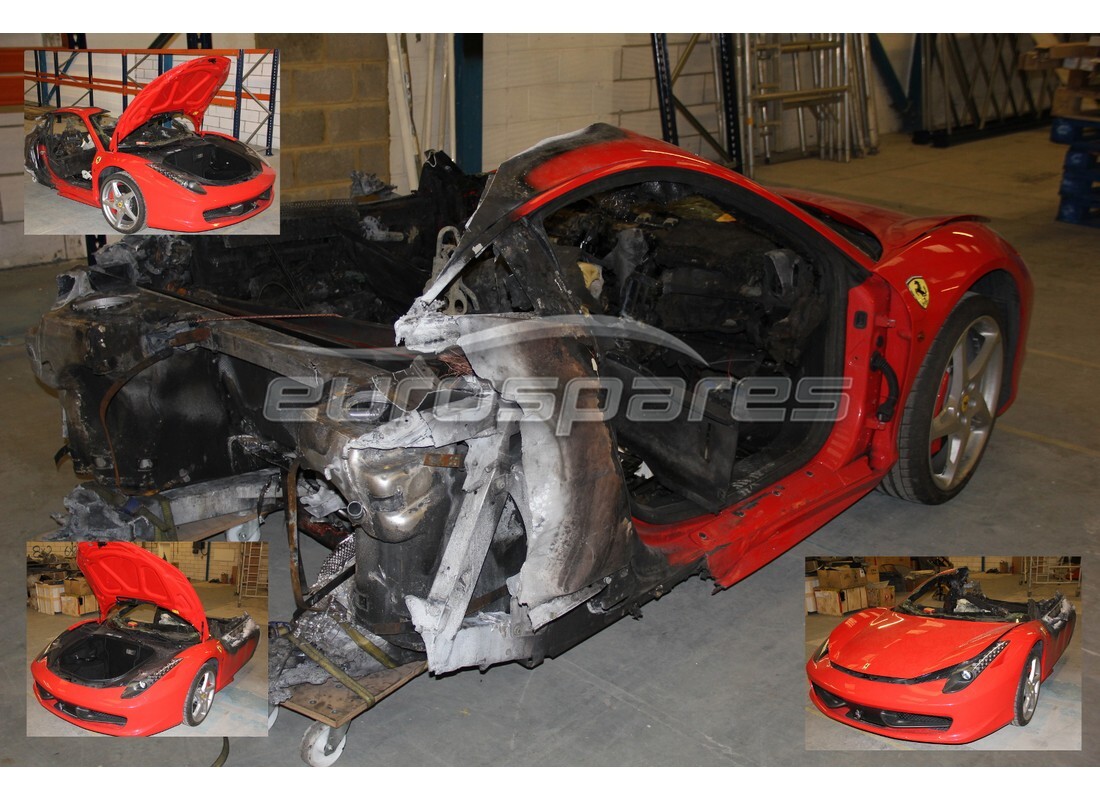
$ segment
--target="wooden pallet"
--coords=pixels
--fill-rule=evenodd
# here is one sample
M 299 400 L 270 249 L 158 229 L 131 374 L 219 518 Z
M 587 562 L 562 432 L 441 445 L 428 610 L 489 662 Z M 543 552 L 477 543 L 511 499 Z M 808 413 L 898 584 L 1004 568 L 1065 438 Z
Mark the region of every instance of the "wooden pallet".
M 341 727 L 371 707 L 365 700 L 333 677 L 318 685 L 301 684 L 293 688 L 291 697 L 280 705 L 335 728 Z M 427 670 L 427 661 L 414 662 L 357 679 L 359 683 L 379 701 L 388 696 Z

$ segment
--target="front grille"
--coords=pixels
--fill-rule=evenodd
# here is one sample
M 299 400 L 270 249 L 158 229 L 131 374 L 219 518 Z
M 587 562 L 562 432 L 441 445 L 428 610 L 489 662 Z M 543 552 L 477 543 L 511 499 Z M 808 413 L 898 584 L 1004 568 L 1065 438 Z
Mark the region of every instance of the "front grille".
M 231 205 L 220 207 L 203 212 L 204 221 L 211 222 L 220 219 L 245 215 L 256 209 L 260 203 L 270 199 L 272 192 L 270 187 L 254 199 Z
M 63 701 L 58 701 L 56 707 L 60 711 L 70 716 L 84 721 L 122 726 L 126 724 L 127 720 L 125 717 L 109 714 L 88 709 Z
M 843 699 L 814 684 L 813 689 L 820 700 L 829 708 L 838 708 L 847 704 Z
M 903 728 L 925 728 L 939 730 L 947 730 L 952 722 L 952 718 L 936 716 L 913 714 L 902 712 L 881 711 L 880 715 L 886 725 L 890 727 Z
M 813 683 L 814 693 L 826 707 L 834 710 L 845 706 L 849 707 L 846 715 L 849 719 L 877 727 L 890 728 L 914 728 L 936 730 L 948 730 L 953 722 L 952 718 L 930 715 L 924 715 L 878 709 L 855 704 L 828 691 Z

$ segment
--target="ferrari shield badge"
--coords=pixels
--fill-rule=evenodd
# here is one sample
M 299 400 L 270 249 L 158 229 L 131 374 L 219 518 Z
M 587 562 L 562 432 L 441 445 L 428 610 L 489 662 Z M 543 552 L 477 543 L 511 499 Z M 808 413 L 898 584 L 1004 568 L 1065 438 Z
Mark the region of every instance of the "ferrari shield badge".
M 927 284 L 922 277 L 912 277 L 907 282 L 907 287 L 912 295 L 922 308 L 927 308 L 929 304 L 929 292 Z

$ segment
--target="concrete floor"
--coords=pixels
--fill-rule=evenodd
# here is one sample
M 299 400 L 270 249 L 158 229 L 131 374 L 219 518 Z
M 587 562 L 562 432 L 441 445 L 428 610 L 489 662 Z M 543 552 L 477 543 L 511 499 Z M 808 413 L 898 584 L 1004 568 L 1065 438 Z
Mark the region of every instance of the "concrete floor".
M 201 725 L 192 728 L 182 724 L 158 734 L 154 738 L 230 736 L 265 736 L 267 728 L 267 650 L 266 627 L 268 610 L 266 599 L 245 598 L 239 607 L 234 587 L 222 584 L 199 582 L 193 585 L 209 616 L 229 618 L 248 612 L 262 629 L 261 638 L 254 655 L 234 677 L 233 682 L 217 693 L 209 715 Z M 61 614 L 49 615 L 28 608 L 26 614 L 26 732 L 27 736 L 67 736 L 109 740 L 113 737 L 86 730 L 62 720 L 38 704 L 31 691 L 30 662 L 50 642 L 79 619 Z M 79 618 L 83 620 L 95 619 L 94 613 Z
M 1031 722 L 1025 727 L 1007 726 L 988 736 L 969 744 L 947 746 L 903 741 L 870 733 L 835 722 L 819 712 L 807 697 L 805 701 L 806 715 L 805 742 L 807 750 L 843 751 L 847 750 L 908 751 L 966 751 L 1012 750 L 1037 751 L 1080 750 L 1082 745 L 1082 632 L 1087 626 L 1080 599 L 1072 595 L 1071 586 L 1061 589 L 1078 609 L 1077 628 L 1073 638 L 1051 675 L 1041 686 L 1039 705 Z M 987 597 L 1010 601 L 1027 601 L 1027 587 L 1021 583 L 1021 575 L 979 574 L 975 576 Z M 809 658 L 832 630 L 843 623 L 842 617 L 813 613 L 805 616 L 805 661 Z M 1051 586 L 1049 592 L 1038 588 L 1034 596 L 1040 599 L 1050 596 L 1057 590 Z
M 880 154 L 848 165 L 804 160 L 760 169 L 757 178 L 862 198 L 921 214 L 971 210 L 992 216 L 992 226 L 1013 243 L 1034 271 L 1037 296 L 1019 401 L 1000 422 L 978 474 L 963 494 L 943 507 L 921 507 L 873 493 L 789 552 L 729 590 L 711 597 L 711 584 L 694 579 L 644 609 L 644 620 L 627 619 L 532 671 L 514 664 L 442 678 L 420 677 L 353 724 L 340 765 L 940 765 L 1031 766 L 1100 764 L 1100 665 L 1095 631 L 1088 625 L 1100 598 L 1086 577 L 1079 638 L 1083 698 L 1081 750 L 1001 752 L 941 748 L 931 751 L 806 750 L 802 559 L 807 555 L 865 553 L 974 552 L 1071 553 L 1084 555 L 1086 576 L 1100 553 L 1100 506 L 1096 501 L 1100 462 L 1100 430 L 1091 419 L 1100 390 L 1100 315 L 1096 314 L 1098 230 L 1053 222 L 1064 149 L 1036 131 L 939 150 L 911 145 L 902 135 L 885 137 Z M 19 605 L 24 534 L 45 529 L 73 478 L 55 470 L 50 457 L 61 443 L 56 402 L 35 384 L 21 347 L 21 329 L 51 302 L 52 270 L 34 269 L 0 272 L 0 337 L 0 379 L 8 422 L 0 431 L 6 458 L 0 465 L 0 500 L 5 510 L 8 558 L 0 558 L 0 600 Z M 216 742 L 200 740 L 117 742 L 95 739 L 74 752 L 60 740 L 24 739 L 25 680 L 9 678 L 0 691 L 0 732 L 6 741 L 4 762 L 15 764 L 204 764 L 217 754 Z M 234 739 L 230 765 L 294 764 L 307 720 L 284 710 L 266 739 Z M 287 618 L 291 609 L 284 544 L 273 519 L 265 534 L 272 542 L 272 618 Z M 24 668 L 21 647 L 0 652 L 1 673 L 16 677 Z M 19 642 L 18 621 L 0 620 L 0 636 Z
M 24 233 L 28 235 L 56 234 L 77 235 L 109 235 L 116 239 L 121 237 L 107 222 L 99 208 L 61 197 L 55 190 L 34 182 L 29 174 L 24 172 L 23 190 L 24 196 Z M 275 150 L 273 156 L 262 156 L 276 173 L 275 196 L 271 206 L 259 214 L 238 224 L 195 235 L 278 235 L 280 228 L 280 216 L 281 194 L 279 190 L 280 152 Z M 167 234 L 172 232 L 147 226 L 139 233 L 146 234 Z

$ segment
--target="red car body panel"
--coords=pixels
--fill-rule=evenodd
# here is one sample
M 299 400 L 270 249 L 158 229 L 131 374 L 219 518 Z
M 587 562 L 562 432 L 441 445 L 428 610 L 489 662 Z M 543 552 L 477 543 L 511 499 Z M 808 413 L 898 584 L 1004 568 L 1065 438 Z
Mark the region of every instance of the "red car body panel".
M 117 150 L 118 143 L 152 117 L 162 113 L 180 112 L 192 119 L 197 135 L 233 139 L 222 134 L 201 131 L 201 125 L 206 111 L 229 70 L 229 59 L 219 56 L 192 60 L 160 75 L 137 95 L 120 117 L 109 144 L 106 148 L 95 133 L 90 117 L 105 110 L 97 107 L 69 107 L 54 110 L 50 114 L 71 113 L 81 118 L 97 150 L 91 166 L 92 181 L 89 189 L 74 185 L 54 174 L 45 155 L 40 152 L 41 163 L 49 170 L 56 190 L 60 196 L 98 208 L 101 181 L 104 171 L 124 170 L 137 182 L 146 202 L 146 225 L 171 231 L 190 232 L 214 230 L 238 223 L 262 213 L 273 203 L 275 172 L 261 159 L 261 172 L 250 179 L 228 185 L 204 184 L 204 194 L 192 192 L 149 166 L 149 162 L 139 155 Z M 236 215 L 205 220 L 205 212 L 256 201 L 255 207 Z
M 80 542 L 77 549 L 77 566 L 84 575 L 95 595 L 100 609 L 99 621 L 103 622 L 121 597 L 144 600 L 171 611 L 191 624 L 205 640 L 208 633 L 208 625 L 205 611 L 195 589 L 179 569 L 144 548 L 131 546 L 123 542 Z
M 174 656 L 181 661 L 143 692 L 133 697 L 122 698 L 125 686 L 103 688 L 84 685 L 67 680 L 51 671 L 43 655 L 30 664 L 35 696 L 41 705 L 61 719 L 88 730 L 115 736 L 149 736 L 181 724 L 186 700 L 192 682 L 201 667 L 212 659 L 217 664 L 216 691 L 222 691 L 253 655 L 258 643 L 258 636 L 252 636 L 233 653 L 217 639 L 210 636 L 205 613 L 194 589 L 179 570 L 137 545 L 123 542 L 94 543 L 84 541 L 78 545 L 78 561 L 100 604 L 99 620 L 79 622 L 66 630 L 71 631 L 83 626 L 102 624 L 118 596 L 151 602 L 174 611 L 189 622 L 201 617 L 201 635 L 198 643 L 185 648 Z M 59 709 L 59 701 L 101 713 L 125 718 L 126 723 L 121 725 L 78 718 Z M 161 600 L 176 601 L 175 606 Z
M 827 717 L 853 727 L 893 738 L 931 743 L 962 744 L 984 737 L 1013 721 L 1017 691 L 1025 663 L 1034 646 L 1041 645 L 1041 678 L 1046 681 L 1069 644 L 1075 627 L 1075 614 L 1061 631 L 1053 632 L 1039 619 L 1021 622 L 956 619 L 915 615 L 897 609 L 871 608 L 850 615 L 829 634 L 827 653 L 818 660 L 811 658 L 806 665 L 812 703 Z M 948 679 L 915 680 L 971 660 L 1001 640 L 1007 645 L 967 687 L 946 694 L 943 690 Z M 950 718 L 948 729 L 885 727 L 855 716 L 856 708 Z M 818 694 L 818 688 L 847 702 L 833 708 Z
M 875 613 L 861 612 L 854 617 L 858 622 L 838 632 L 836 645 L 830 640 L 830 660 L 861 672 L 892 678 L 910 679 L 955 665 L 978 655 L 1015 627 L 1015 622 L 977 623 L 920 617 L 877 608 Z
M 119 143 L 153 117 L 164 113 L 177 112 L 186 115 L 192 122 L 196 130 L 201 130 L 206 111 L 229 74 L 231 61 L 223 56 L 212 56 L 193 59 L 160 75 L 144 87 L 127 107 L 120 117 L 110 143 L 110 150 L 116 151 Z
M 624 138 L 597 142 L 559 153 L 523 172 L 494 176 L 517 185 L 515 204 L 500 210 L 513 220 L 531 214 L 569 194 L 601 180 L 633 172 L 671 170 L 694 172 L 724 180 L 769 201 L 813 230 L 867 273 L 866 281 L 849 292 L 845 338 L 845 377 L 851 380 L 848 414 L 836 423 L 826 443 L 811 461 L 776 484 L 721 512 L 671 524 L 652 524 L 635 518 L 635 530 L 646 545 L 662 550 L 675 565 L 703 560 L 718 585 L 728 587 L 773 560 L 872 490 L 897 460 L 897 438 L 901 412 L 883 424 L 874 414 L 887 393 L 883 380 L 868 367 L 874 351 L 880 348 L 899 379 L 900 391 L 896 406 L 900 410 L 934 338 L 959 300 L 982 278 L 998 272 L 1006 275 L 1016 296 L 1017 319 L 1008 321 L 1014 331 L 1009 385 L 999 412 L 1007 410 L 1016 394 L 1033 294 L 1031 277 L 1017 252 L 971 216 L 950 215 L 920 219 L 858 203 L 808 192 L 785 191 L 776 194 L 732 171 L 661 141 L 626 132 Z M 796 203 L 819 209 L 832 217 L 873 234 L 884 248 L 878 261 Z M 906 288 L 910 278 L 920 276 L 928 283 L 930 300 L 925 309 Z M 860 330 L 852 323 L 857 312 L 864 311 L 872 322 Z M 488 231 L 493 219 L 479 225 Z

